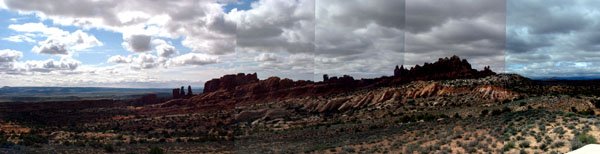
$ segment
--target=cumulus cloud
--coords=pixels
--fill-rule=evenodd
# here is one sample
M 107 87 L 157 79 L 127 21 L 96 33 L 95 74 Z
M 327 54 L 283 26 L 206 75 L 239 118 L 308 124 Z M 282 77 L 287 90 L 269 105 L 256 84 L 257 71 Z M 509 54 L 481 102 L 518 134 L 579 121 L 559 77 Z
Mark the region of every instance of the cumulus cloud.
M 131 58 L 132 57 L 126 57 L 119 55 L 115 55 L 117 56 L 111 56 L 107 61 L 107 62 L 112 63 L 121 64 L 126 63 L 130 63 L 132 61 Z
M 461 0 L 455 0 L 445 1 L 443 5 L 439 5 L 439 1 L 432 0 L 406 1 L 405 54 L 405 65 L 414 65 L 437 60 L 440 57 L 448 57 L 453 55 L 457 55 L 470 61 L 475 68 L 481 69 L 485 66 L 489 65 L 495 71 L 504 72 L 504 49 L 506 37 L 506 32 L 505 28 L 506 22 L 506 2 L 502 0 L 485 0 L 481 1 Z
M 226 17 L 221 4 L 215 1 L 195 0 L 161 1 L 130 1 L 124 2 L 115 0 L 97 1 L 59 1 L 51 3 L 39 3 L 29 0 L 5 0 L 8 8 L 25 12 L 34 12 L 43 19 L 52 19 L 56 24 L 76 26 L 87 28 L 99 28 L 123 33 L 125 37 L 136 33 L 141 33 L 148 35 L 174 38 L 183 37 L 182 45 L 192 49 L 192 51 L 197 52 L 221 55 L 235 52 L 236 27 L 235 22 Z M 144 51 L 148 51 L 147 37 L 135 37 L 128 42 L 132 50 L 137 52 Z
M 253 59 L 258 62 L 264 62 L 273 61 L 277 61 L 277 56 L 275 54 L 271 53 L 262 53 L 258 56 L 254 58 L 256 59 Z
M 4 1 L 2 0 L 0 0 L 0 9 L 6 9 L 7 7 L 4 3 Z
M 522 74 L 527 76 L 544 77 L 585 76 L 597 76 L 597 61 L 600 61 L 600 45 L 598 45 L 600 38 L 598 18 L 600 18 L 600 14 L 594 13 L 600 11 L 600 3 L 595 1 L 573 0 L 575 1 L 559 1 L 555 0 L 545 1 L 535 0 L 525 1 L 507 0 L 507 9 L 508 13 L 506 18 L 507 22 L 506 29 L 507 40 L 506 45 L 506 67 L 509 72 Z M 537 14 L 534 16 L 530 15 L 533 11 Z
M 23 58 L 23 56 L 22 52 L 10 49 L 3 49 L 1 50 L 0 51 L 0 74 L 13 74 L 18 73 L 16 67 L 15 69 L 15 65 L 22 56 Z
M 64 38 L 60 38 L 62 39 L 66 39 L 67 40 L 67 44 L 70 44 L 71 48 L 76 51 L 83 50 L 94 47 L 99 46 L 103 46 L 103 43 L 100 41 L 94 36 L 84 32 L 80 30 L 74 31 L 76 32 L 71 33 Z
M 22 41 L 33 42 L 34 40 L 27 35 L 33 35 L 40 34 L 44 37 L 46 37 L 46 40 L 38 42 L 38 44 L 32 48 L 32 51 L 36 53 L 49 54 L 60 54 L 64 55 L 69 54 L 70 51 L 79 51 L 98 46 L 104 45 L 94 36 L 86 33 L 81 30 L 77 30 L 73 33 L 54 27 L 49 27 L 41 23 L 26 23 L 24 24 L 11 24 L 8 28 L 18 32 L 22 32 L 26 34 L 21 35 L 17 35 L 14 41 Z
M 119 55 L 113 56 L 108 59 L 107 62 L 111 63 L 122 64 L 127 64 L 131 68 L 136 70 L 149 69 L 155 68 L 160 66 L 164 66 L 165 63 L 167 59 L 153 55 L 145 53 L 142 53 L 134 55 L 130 55 L 126 57 Z
M 28 71 L 37 72 L 47 72 L 64 70 L 71 71 L 76 69 L 82 63 L 79 61 L 75 60 L 71 58 L 61 58 L 61 59 L 57 61 L 52 59 L 41 61 L 27 61 L 23 63 Z
M 292 53 L 301 53 L 314 52 L 314 37 L 315 31 L 314 27 L 315 21 L 315 0 L 309 0 L 289 1 L 269 0 L 262 0 L 253 3 L 251 10 L 232 10 L 227 16 L 233 19 L 237 24 L 237 47 L 242 50 L 255 50 L 267 52 L 271 52 L 286 51 Z
M 23 56 L 22 52 L 14 50 L 8 49 L 2 49 L 4 50 L 0 50 L 0 63 L 12 62 L 16 61 L 22 57 L 24 57 Z
M 193 53 L 189 53 L 187 54 L 182 55 L 172 58 L 173 59 L 169 60 L 169 64 L 173 66 L 193 65 L 202 65 L 213 64 L 218 62 L 218 60 L 216 57 L 204 54 Z
M 49 39 L 42 42 L 40 42 L 38 46 L 34 46 L 32 50 L 32 51 L 36 53 L 49 54 L 59 54 L 66 55 L 68 54 L 68 50 L 66 45 L 59 40 L 51 39 Z
M 364 1 L 354 0 L 349 1 L 335 0 L 329 1 L 319 1 L 316 5 L 315 41 L 316 49 L 315 48 L 314 71 L 315 74 L 323 74 L 338 75 L 349 74 L 359 78 L 364 77 L 371 77 L 385 75 L 389 75 L 394 66 L 403 63 L 404 43 L 404 30 L 405 0 Z M 315 79 L 321 79 L 320 75 L 316 75 Z
M 124 40 L 123 44 L 122 44 L 124 48 L 132 52 L 144 52 L 149 51 L 153 48 L 152 47 L 151 41 L 152 37 L 148 35 L 130 35 L 132 36 L 125 37 Z
M 81 62 L 65 55 L 58 60 L 51 59 L 43 60 L 31 60 L 23 61 L 19 60 L 24 56 L 22 52 L 10 49 L 4 49 L 0 51 L 0 73 L 5 74 L 19 74 L 21 75 L 35 73 L 45 73 L 60 72 L 64 73 L 68 72 L 72 72 L 78 68 L 81 64 Z
M 41 33 L 48 36 L 59 36 L 66 35 L 69 33 L 68 32 L 55 27 L 48 27 L 42 23 L 26 23 L 24 24 L 12 24 L 7 27 L 10 29 L 18 32 L 35 33 Z
M 140 54 L 131 59 L 131 67 L 135 69 L 149 69 L 157 67 L 161 65 L 161 63 L 164 63 L 164 60 L 156 56 L 148 54 L 143 53 L 141 54 Z
M 37 42 L 34 39 L 28 36 L 24 35 L 12 35 L 14 36 L 10 36 L 6 38 L 3 38 L 3 40 L 7 40 L 8 41 L 20 43 L 21 42 L 25 42 L 32 43 Z
M 170 57 L 174 55 L 178 54 L 177 49 L 169 43 L 166 42 L 166 41 L 159 39 L 153 41 L 153 44 L 155 44 L 155 50 L 157 55 L 161 57 Z
M 106 0 L 100 1 L 70 0 L 42 3 L 32 0 L 3 0 L 9 9 L 23 13 L 34 13 L 45 23 L 48 19 L 54 24 L 86 29 L 109 30 L 123 35 L 122 47 L 131 53 L 107 58 L 112 67 L 141 70 L 131 72 L 142 72 L 162 70 L 153 68 L 167 67 L 171 70 L 178 70 L 190 65 L 202 66 L 197 68 L 222 70 L 221 66 L 210 65 L 218 62 L 233 67 L 229 72 L 251 70 L 272 72 L 272 75 L 284 76 L 292 73 L 314 76 L 320 80 L 320 74 L 340 75 L 349 74 L 358 78 L 391 75 L 394 66 L 401 64 L 410 66 L 436 60 L 440 57 L 456 55 L 469 60 L 476 69 L 490 64 L 493 70 L 502 72 L 505 67 L 511 72 L 552 75 L 561 74 L 586 74 L 598 65 L 593 61 L 599 61 L 600 39 L 598 15 L 599 2 L 580 0 L 569 1 L 551 0 L 547 1 L 537 0 L 522 1 L 514 0 L 447 0 L 442 4 L 436 0 L 383 0 L 371 1 L 349 0 L 259 0 L 253 2 L 248 10 L 233 9 L 224 13 L 224 5 L 238 1 L 204 0 L 141 1 L 128 1 Z M 21 33 L 2 39 L 15 42 L 38 42 L 32 49 L 35 53 L 69 55 L 75 51 L 86 50 L 103 44 L 94 37 L 81 30 L 71 32 L 39 23 L 9 24 L 8 29 Z M 13 59 L 2 59 L 6 68 L 26 70 L 42 70 L 52 68 L 56 70 L 71 70 L 67 62 L 54 60 L 30 62 L 31 66 Z M 180 44 L 187 48 L 179 49 Z M 132 79 L 141 77 L 132 75 Z

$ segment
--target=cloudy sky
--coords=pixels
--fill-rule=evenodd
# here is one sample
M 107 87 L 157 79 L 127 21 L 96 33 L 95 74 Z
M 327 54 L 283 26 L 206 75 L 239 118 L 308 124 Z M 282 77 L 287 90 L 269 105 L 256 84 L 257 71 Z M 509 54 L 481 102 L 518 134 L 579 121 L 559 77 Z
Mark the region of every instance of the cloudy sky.
M 203 0 L 52 0 L 48 1 L 26 0 L 0 0 L 0 86 L 91 86 L 114 87 L 176 87 L 189 84 L 201 86 L 204 81 L 227 74 L 240 72 L 251 73 L 256 72 L 263 79 L 273 75 L 300 80 L 320 80 L 322 74 L 339 75 L 348 74 L 360 79 L 392 74 L 395 65 L 412 66 L 454 55 L 467 58 L 478 70 L 488 65 L 498 72 L 518 73 L 531 77 L 547 77 L 596 76 L 600 65 L 600 44 L 599 14 L 600 4 L 591 0 L 446 0 L 442 2 L 435 0 Z

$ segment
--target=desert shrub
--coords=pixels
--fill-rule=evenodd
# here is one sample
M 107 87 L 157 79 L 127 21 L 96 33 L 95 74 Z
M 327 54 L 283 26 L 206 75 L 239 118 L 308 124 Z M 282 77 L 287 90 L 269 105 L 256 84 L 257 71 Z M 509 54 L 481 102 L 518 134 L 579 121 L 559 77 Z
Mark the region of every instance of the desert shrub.
M 356 150 L 352 147 L 348 146 L 344 146 L 343 148 L 342 146 L 342 150 L 349 153 L 354 153 L 355 151 Z
M 528 141 L 522 141 L 519 145 L 520 148 L 529 148 L 530 146 L 530 142 Z
M 586 115 L 594 115 L 595 112 L 590 108 L 589 108 L 586 110 L 578 112 L 579 114 Z
M 568 128 L 572 130 L 575 130 L 576 128 L 574 124 L 573 123 L 569 123 L 567 127 Z
M 462 117 L 457 113 L 456 112 L 453 116 L 453 118 L 457 118 L 458 119 Z
M 584 146 L 588 144 L 593 144 L 597 143 L 597 141 L 593 136 L 586 134 L 578 134 L 572 139 L 571 144 L 571 149 L 574 150 L 575 150 Z
M 416 144 L 409 144 L 406 148 L 407 153 L 414 153 L 412 152 L 416 151 L 420 149 L 420 146 Z
M 433 150 L 441 150 L 441 145 L 440 145 L 436 143 L 435 143 L 431 146 L 429 147 Z
M 536 140 L 536 142 L 541 142 L 543 138 L 542 139 L 541 135 L 536 135 L 538 134 L 534 135 L 534 136 Z
M 162 148 L 156 147 L 151 147 L 148 153 L 151 154 L 164 154 L 164 150 Z
M 512 142 L 508 142 L 503 146 L 502 150 L 503 148 L 503 151 L 509 151 L 510 149 L 515 148 L 515 143 L 511 141 Z
M 481 111 L 481 116 L 485 116 L 488 115 L 489 111 L 490 110 L 485 109 Z
M 554 132 L 561 135 L 565 133 L 565 130 L 561 127 L 560 126 L 555 128 L 554 127 L 553 132 Z
M 550 146 L 553 148 L 559 148 L 564 146 L 566 144 L 562 141 L 559 141 L 554 143 Z
M 2 132 L 0 131 L 0 148 L 5 148 L 11 146 L 13 143 L 9 141 L 8 141 L 7 137 L 6 137 L 2 134 L 1 134 Z
M 48 138 L 46 138 L 46 137 L 34 134 L 27 134 L 22 137 L 22 141 L 21 144 L 27 146 L 33 145 L 36 144 L 44 144 L 48 143 Z
M 104 151 L 107 153 L 111 153 L 115 152 L 115 150 L 112 144 L 105 144 L 103 147 Z
M 524 140 L 526 139 L 522 136 L 520 135 L 515 138 L 518 140 Z
M 426 154 L 431 152 L 430 148 L 429 147 L 426 147 L 419 149 L 419 152 L 423 154 Z
M 575 107 L 571 107 L 571 112 L 577 113 L 578 111 Z
M 525 152 L 525 149 L 521 149 L 519 152 L 519 154 L 528 154 L 526 150 Z

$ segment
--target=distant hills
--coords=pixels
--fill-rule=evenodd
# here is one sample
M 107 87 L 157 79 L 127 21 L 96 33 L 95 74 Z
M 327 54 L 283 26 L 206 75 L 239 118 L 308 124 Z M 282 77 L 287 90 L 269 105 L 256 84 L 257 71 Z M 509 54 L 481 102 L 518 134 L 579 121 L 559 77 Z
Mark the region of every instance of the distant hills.
M 110 99 L 120 100 L 125 99 L 134 99 L 150 93 L 156 94 L 160 97 L 166 97 L 170 96 L 170 89 L 156 88 L 115 88 L 93 87 L 11 87 L 5 86 L 0 89 L 0 102 L 29 102 L 52 101 L 68 101 L 87 100 Z

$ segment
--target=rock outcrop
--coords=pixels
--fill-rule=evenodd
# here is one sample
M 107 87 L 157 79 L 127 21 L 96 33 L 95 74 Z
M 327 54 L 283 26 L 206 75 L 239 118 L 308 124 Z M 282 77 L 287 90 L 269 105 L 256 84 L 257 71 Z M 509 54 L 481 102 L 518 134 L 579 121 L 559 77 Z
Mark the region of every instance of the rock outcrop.
M 422 66 L 418 65 L 410 69 L 403 68 L 405 66 L 396 67 L 392 77 L 383 76 L 378 78 L 357 80 L 348 75 L 338 76 L 323 75 L 323 82 L 317 82 L 300 80 L 296 81 L 287 78 L 271 77 L 263 80 L 259 80 L 256 73 L 250 74 L 239 73 L 227 75 L 207 81 L 202 94 L 193 96 L 188 100 L 174 100 L 170 102 L 165 102 L 162 106 L 169 107 L 194 106 L 199 107 L 214 106 L 218 105 L 224 108 L 234 108 L 240 105 L 246 105 L 297 98 L 330 98 L 325 101 L 314 99 L 306 103 L 305 108 L 310 111 L 318 112 L 343 111 L 351 109 L 362 108 L 366 106 L 388 102 L 404 103 L 413 99 L 426 99 L 443 95 L 464 94 L 476 92 L 477 96 L 489 98 L 496 98 L 500 100 L 510 98 L 510 93 L 498 88 L 486 89 L 463 89 L 441 84 L 439 82 L 422 85 L 420 80 L 445 80 L 467 78 L 472 79 L 484 77 L 495 74 L 487 67 L 482 71 L 472 69 L 470 64 L 456 56 L 441 59 L 434 63 L 426 63 Z M 418 86 L 403 90 L 389 90 L 382 92 L 370 92 L 366 94 L 351 94 L 357 91 L 364 90 L 372 91 L 376 89 L 399 86 L 413 83 L 417 81 Z M 348 94 L 356 95 L 350 98 L 338 97 L 338 95 L 347 96 Z
M 182 97 L 180 94 L 181 94 L 180 91 L 180 89 L 178 88 L 174 88 L 176 89 L 172 89 L 172 98 L 174 99 L 178 99 Z
M 441 58 L 436 62 L 432 63 L 426 63 L 422 66 L 418 65 L 409 69 L 404 68 L 404 66 L 396 67 L 394 71 L 394 77 L 412 81 L 415 80 L 442 80 L 466 78 L 478 78 L 496 74 L 490 70 L 489 66 L 484 67 L 484 70 L 480 71 L 473 69 L 466 59 L 461 59 L 455 55 L 451 57 Z
M 213 79 L 206 82 L 204 88 L 204 93 L 208 93 L 213 92 L 220 90 L 233 90 L 235 87 L 247 84 L 252 83 L 258 82 L 259 80 L 256 73 L 250 74 L 238 73 L 240 74 L 232 75 L 226 75 L 218 79 Z

